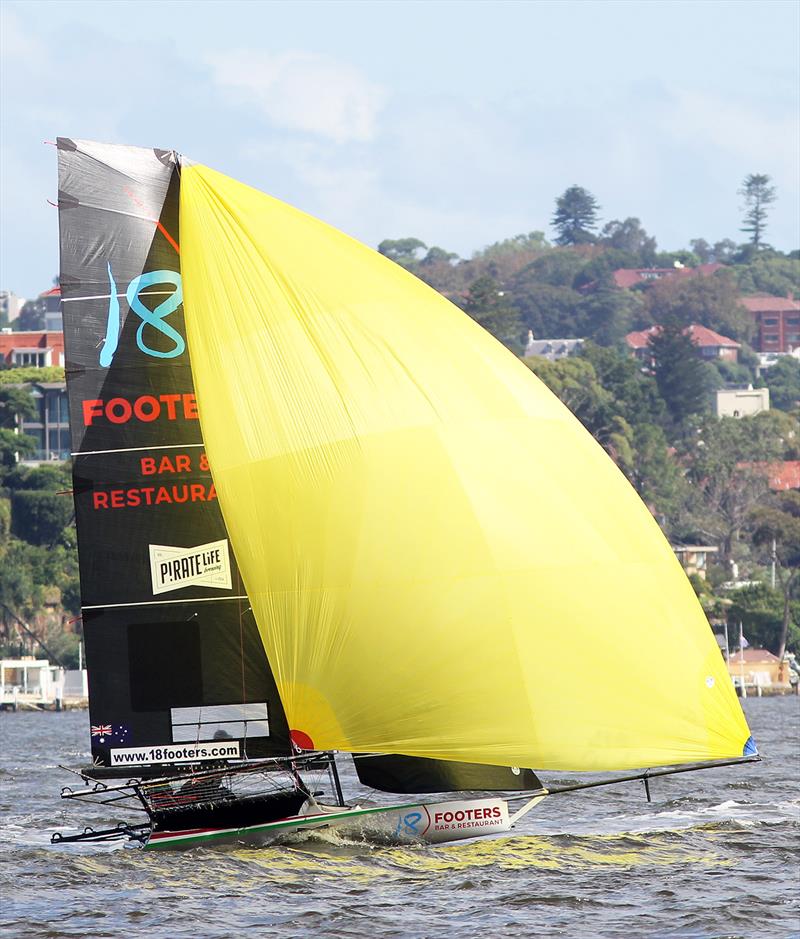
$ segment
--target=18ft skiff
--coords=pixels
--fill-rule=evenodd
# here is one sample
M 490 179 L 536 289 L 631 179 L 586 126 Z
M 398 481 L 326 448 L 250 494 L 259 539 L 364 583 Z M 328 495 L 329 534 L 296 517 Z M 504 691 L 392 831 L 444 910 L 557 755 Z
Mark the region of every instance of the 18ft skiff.
M 171 152 L 58 139 L 62 290 L 85 641 L 89 671 L 93 766 L 82 771 L 86 786 L 64 795 L 139 806 L 148 822 L 82 833 L 72 839 L 129 836 L 155 847 L 268 837 L 288 829 L 339 825 L 432 842 L 506 831 L 549 792 L 530 769 L 588 771 L 674 766 L 648 775 L 754 759 L 755 749 L 720 653 L 690 585 L 651 515 L 613 463 L 579 423 L 524 365 L 456 307 L 406 271 L 340 232 L 268 196 Z M 333 752 L 354 754 L 361 782 L 380 790 L 410 794 L 461 793 L 460 798 L 383 807 L 345 805 Z M 581 663 L 582 682 L 568 680 L 574 663 Z M 316 773 L 327 778 L 324 791 L 309 781 Z

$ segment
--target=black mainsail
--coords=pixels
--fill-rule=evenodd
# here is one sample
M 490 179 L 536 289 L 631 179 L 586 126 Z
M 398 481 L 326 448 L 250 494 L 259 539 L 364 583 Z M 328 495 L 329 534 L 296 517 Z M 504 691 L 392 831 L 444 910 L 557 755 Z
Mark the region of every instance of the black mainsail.
M 205 459 L 183 322 L 178 219 L 179 165 L 172 151 L 106 145 L 58 138 L 61 282 L 72 440 L 74 489 L 94 762 L 124 775 L 170 765 L 289 754 L 290 748 L 285 717 L 245 593 Z

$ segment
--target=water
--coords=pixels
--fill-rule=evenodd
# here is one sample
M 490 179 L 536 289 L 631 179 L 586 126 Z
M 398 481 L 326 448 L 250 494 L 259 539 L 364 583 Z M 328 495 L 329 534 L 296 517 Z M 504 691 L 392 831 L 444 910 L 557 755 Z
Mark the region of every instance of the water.
M 88 718 L 86 712 L 0 714 L 0 935 L 15 937 L 158 937 L 208 939 L 245 935 L 279 937 L 516 937 L 662 937 L 690 939 L 800 936 L 800 749 L 797 736 L 800 699 L 764 698 L 744 701 L 751 728 L 766 759 L 762 764 L 696 773 L 652 781 L 653 804 L 646 803 L 641 783 L 545 799 L 511 836 L 433 847 L 390 847 L 348 842 L 333 834 L 297 836 L 288 844 L 265 848 L 198 848 L 184 852 L 149 853 L 124 845 L 49 846 L 50 833 L 109 821 L 108 811 L 61 802 L 57 792 L 72 781 L 56 764 L 79 765 L 87 760 Z M 365 794 L 345 767 L 344 784 L 351 795 Z

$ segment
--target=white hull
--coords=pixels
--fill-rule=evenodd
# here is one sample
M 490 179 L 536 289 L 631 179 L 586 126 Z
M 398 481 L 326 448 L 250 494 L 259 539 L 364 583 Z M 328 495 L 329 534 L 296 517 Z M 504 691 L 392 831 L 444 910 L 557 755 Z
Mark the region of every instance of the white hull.
M 507 800 L 496 798 L 427 803 L 409 803 L 395 806 L 355 807 L 342 808 L 316 805 L 305 814 L 261 824 L 238 828 L 206 828 L 181 831 L 153 831 L 145 845 L 146 849 L 189 848 L 204 844 L 267 844 L 288 833 L 335 828 L 347 836 L 383 840 L 393 843 L 441 843 L 508 832 L 517 819 L 541 800 L 546 792 L 534 797 L 518 812 L 510 814 Z

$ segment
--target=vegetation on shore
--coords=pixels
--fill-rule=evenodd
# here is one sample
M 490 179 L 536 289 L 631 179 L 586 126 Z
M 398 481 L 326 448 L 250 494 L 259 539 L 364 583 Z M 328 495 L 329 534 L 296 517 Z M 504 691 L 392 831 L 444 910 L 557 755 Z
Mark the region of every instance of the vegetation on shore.
M 691 578 L 711 622 L 728 622 L 737 636 L 740 622 L 749 641 L 781 654 L 784 647 L 800 653 L 800 492 L 772 492 L 769 484 L 770 468 L 785 460 L 800 460 L 800 361 L 787 357 L 763 372 L 751 347 L 755 324 L 739 299 L 748 294 L 800 295 L 800 252 L 782 253 L 765 244 L 769 205 L 776 199 L 768 177 L 752 173 L 743 183 L 745 243 L 693 239 L 687 249 L 663 253 L 636 217 L 600 223 L 598 201 L 582 187 L 572 186 L 556 201 L 554 245 L 539 230 L 494 243 L 467 260 L 413 237 L 383 240 L 378 249 L 452 300 L 516 354 L 521 356 L 529 330 L 541 338 L 587 338 L 581 354 L 554 362 L 538 357 L 522 361 L 559 396 L 616 462 L 674 543 L 712 545 L 719 549 L 705 579 Z M 14 432 L 16 413 L 31 414 L 35 405 L 25 382 L 63 380 L 63 370 L 28 368 L 0 371 L 0 602 L 26 621 L 66 664 L 75 665 L 78 637 L 67 624 L 80 614 L 70 467 L 58 464 L 26 469 L 15 462 L 32 444 Z M 773 410 L 750 418 L 718 420 L 710 411 L 712 392 L 726 383 L 767 385 Z M 739 362 L 702 361 L 684 330 L 695 322 L 740 342 Z M 619 268 L 670 268 L 684 274 L 628 289 L 617 288 L 612 273 Z M 651 365 L 645 368 L 631 357 L 623 341 L 628 331 L 662 325 L 662 332 L 650 345 Z M 20 647 L 18 628 L 0 606 L 0 655 Z M 721 268 L 692 275 L 691 270 L 713 262 Z

